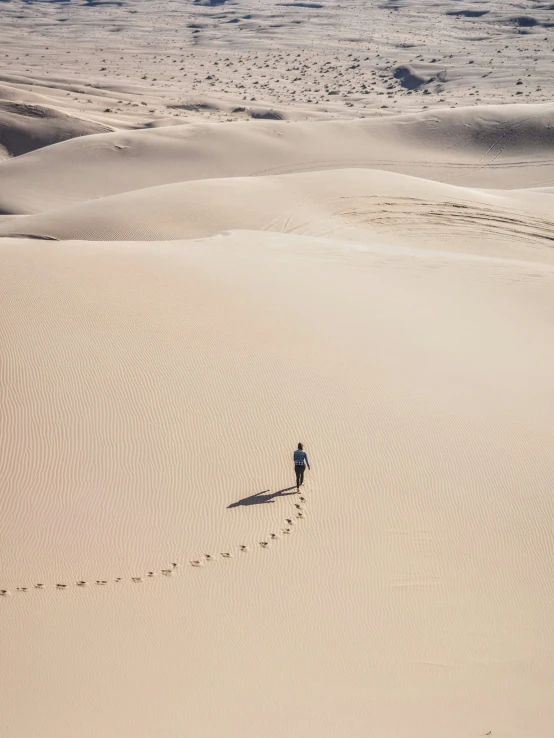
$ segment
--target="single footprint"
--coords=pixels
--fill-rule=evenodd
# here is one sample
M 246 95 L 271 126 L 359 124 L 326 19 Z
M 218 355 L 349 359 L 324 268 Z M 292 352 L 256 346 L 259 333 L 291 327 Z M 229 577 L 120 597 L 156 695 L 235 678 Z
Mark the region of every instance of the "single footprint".
M 301 496 L 300 498 L 300 502 L 306 502 L 306 498 Z
M 214 557 L 212 555 L 208 554 L 206 554 L 205 557 L 206 560 L 209 561 L 214 561 Z
M 289 534 L 291 533 L 290 528 L 287 528 L 282 530 L 283 534 Z
M 232 558 L 232 557 L 231 553 L 227 552 L 223 552 L 225 553 L 221 553 L 221 556 L 225 558 Z
M 117 584 L 118 583 L 122 580 L 119 576 L 119 578 L 117 578 L 114 580 Z
M 28 588 L 26 587 L 17 587 L 16 590 L 20 592 L 27 592 L 28 590 Z
M 7 590 L 4 589 L 0 590 L 0 596 L 7 597 L 11 595 L 11 594 L 12 593 Z
M 65 589 L 67 586 L 67 584 L 63 584 L 57 583 L 56 586 L 56 588 L 61 589 Z
M 295 506 L 298 510 L 302 510 L 302 506 L 299 504 L 295 504 Z
M 247 552 L 249 551 L 248 546 L 244 545 L 240 545 L 239 548 L 241 552 Z
M 286 519 L 286 521 L 289 525 L 293 525 L 293 520 L 291 519 Z
M 42 589 L 44 588 L 44 584 L 42 583 L 38 583 L 33 586 L 38 589 Z
M 143 581 L 143 578 L 141 577 L 133 577 L 131 578 L 134 583 L 139 583 Z
M 271 539 L 274 540 L 278 539 L 278 535 L 274 533 L 271 533 L 270 536 Z
M 173 562 L 172 565 L 173 569 L 177 568 L 180 565 L 176 562 Z
M 162 569 L 161 571 L 162 575 L 166 576 L 170 576 L 172 574 L 172 570 L 168 569 Z
M 202 566 L 202 562 L 199 560 L 194 560 L 190 562 L 192 566 L 198 567 Z
M 303 519 L 304 517 L 304 516 L 302 512 L 298 512 L 296 516 L 298 518 L 299 518 Z
M 154 572 L 150 571 L 147 574 L 148 577 L 153 577 L 155 576 Z
M 81 580 L 76 583 L 77 585 L 78 586 L 83 587 L 87 585 L 87 582 L 83 580 Z
M 259 543 L 260 546 L 264 548 L 268 546 L 269 545 L 267 541 L 263 541 Z

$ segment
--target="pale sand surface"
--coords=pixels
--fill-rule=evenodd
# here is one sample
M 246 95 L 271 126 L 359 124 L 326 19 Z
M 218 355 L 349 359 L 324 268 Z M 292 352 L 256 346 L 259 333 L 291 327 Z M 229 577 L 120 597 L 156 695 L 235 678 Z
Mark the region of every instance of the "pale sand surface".
M 545 265 L 380 247 L 348 247 L 344 242 L 241 232 L 202 241 L 144 243 L 4 241 L 2 330 L 10 329 L 5 371 L 8 382 L 2 528 L 4 579 L 14 596 L 2 604 L 5 654 L 2 691 L 12 735 L 70 735 L 175 735 L 184 730 L 200 736 L 220 734 L 368 735 L 368 721 L 377 735 L 477 735 L 493 727 L 503 736 L 548 735 L 552 710 L 552 458 L 552 297 L 554 270 Z M 294 508 L 288 495 L 264 504 L 226 507 L 257 492 L 289 487 L 290 436 L 308 439 L 314 469 L 307 479 L 305 516 L 265 552 L 257 544 L 281 529 Z M 229 551 L 234 555 L 193 570 L 188 560 Z M 47 590 L 17 593 L 16 586 L 45 582 Z M 133 585 L 129 579 L 155 569 L 156 579 Z M 159 575 L 174 560 L 182 565 L 169 580 Z M 73 585 L 62 593 L 53 587 L 59 580 Z M 91 582 L 87 591 L 74 586 L 80 578 Z
M 547 3 L 348 3 L 315 2 L 316 8 L 269 2 L 11 2 L 1 2 L 0 169 L 0 592 L 0 734 L 4 738 L 241 738 L 289 736 L 327 738 L 550 738 L 554 721 L 554 384 L 554 108 L 551 97 L 554 11 Z M 312 463 L 301 501 L 293 493 L 292 449 L 303 439 Z M 410 91 L 393 76 L 399 64 L 428 79 Z M 312 75 L 322 88 L 333 79 L 341 95 L 313 94 Z

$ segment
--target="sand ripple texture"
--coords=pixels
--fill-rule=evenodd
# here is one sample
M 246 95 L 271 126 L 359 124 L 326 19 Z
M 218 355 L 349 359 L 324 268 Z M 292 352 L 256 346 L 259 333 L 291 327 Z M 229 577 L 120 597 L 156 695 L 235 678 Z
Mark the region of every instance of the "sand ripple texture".
M 2 670 L 2 712 L 9 722 L 8 736 L 40 735 L 155 735 L 160 724 L 167 733 L 251 735 L 268 721 L 267 735 L 276 736 L 311 715 L 313 735 L 365 736 L 371 715 L 381 736 L 409 736 L 417 714 L 419 735 L 478 734 L 495 728 L 506 736 L 548 736 L 552 722 L 552 546 L 554 467 L 552 453 L 554 343 L 552 337 L 554 273 L 550 263 L 520 259 L 271 233 L 239 231 L 197 240 L 132 242 L 1 239 L 2 439 L 2 587 L 13 594 L 0 600 L 7 668 Z M 307 481 L 306 517 L 285 534 L 293 497 L 270 494 L 289 486 L 291 439 L 306 441 L 314 464 Z M 248 709 L 253 692 L 264 714 Z M 224 701 L 226 730 L 214 704 Z M 234 504 L 258 494 L 262 504 Z M 153 683 L 159 697 L 146 700 Z
M 293 534 L 295 524 L 300 523 L 306 519 L 306 493 L 303 485 L 301 495 L 295 486 L 273 492 L 267 490 L 251 495 L 227 506 L 231 508 L 264 504 L 275 502 L 277 498 L 284 496 L 292 497 L 294 504 L 290 504 L 289 516 L 278 522 L 282 527 L 278 524 L 274 526 L 276 531 L 262 537 L 266 540 L 257 541 L 257 545 L 264 550 L 268 549 L 283 537 Z M 178 574 L 183 563 L 173 561 L 165 568 L 149 570 L 138 575 L 127 577 L 116 577 L 112 579 L 97 579 L 89 581 L 84 579 L 80 579 L 74 582 L 58 582 L 54 585 L 36 581 L 32 586 L 16 586 L 14 592 L 24 594 L 33 589 L 43 591 L 54 588 L 61 592 L 73 587 L 85 588 L 89 585 L 103 586 L 130 582 L 137 584 L 153 579 L 159 574 L 168 578 Z M 212 565 L 221 559 L 228 560 L 232 559 L 235 553 L 245 554 L 250 553 L 253 547 L 243 543 L 231 547 L 231 551 L 223 551 L 218 554 L 202 553 L 196 558 L 192 558 L 186 563 L 197 569 L 207 565 Z M 13 592 L 6 589 L 0 589 L 0 596 L 6 598 L 12 597 Z M 118 589 L 124 589 L 120 585 Z
M 549 8 L 543 3 L 380 3 L 369 25 L 367 3 L 214 2 L 12 2 L 2 6 L 2 53 L 9 66 L 0 76 L 0 729 L 1 738 L 283 738 L 472 738 L 551 738 L 554 721 L 554 535 L 554 181 Z M 301 497 L 293 494 L 292 450 L 303 440 L 313 463 Z

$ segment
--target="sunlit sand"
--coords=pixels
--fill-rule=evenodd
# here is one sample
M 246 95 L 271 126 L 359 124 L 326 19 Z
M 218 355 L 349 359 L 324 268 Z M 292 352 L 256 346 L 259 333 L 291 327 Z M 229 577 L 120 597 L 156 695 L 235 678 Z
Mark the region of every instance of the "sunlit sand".
M 0 623 L 0 732 L 3 738 L 305 737 L 344 738 L 550 738 L 554 721 L 553 527 L 554 523 L 554 135 L 552 10 L 538 2 L 524 11 L 514 3 L 371 3 L 184 2 L 58 3 L 2 2 L 0 98 Z M 312 467 L 297 495 L 292 453 L 303 441 Z

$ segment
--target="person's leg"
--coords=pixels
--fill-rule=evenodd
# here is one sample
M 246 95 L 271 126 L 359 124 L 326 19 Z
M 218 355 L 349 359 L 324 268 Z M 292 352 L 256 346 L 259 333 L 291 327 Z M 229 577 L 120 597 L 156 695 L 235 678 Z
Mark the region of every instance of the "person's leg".
M 300 484 L 301 467 L 298 465 L 296 465 L 295 467 L 296 481 L 296 485 L 298 491 Z
M 303 485 L 304 477 L 305 466 L 303 464 L 300 468 L 300 485 Z

